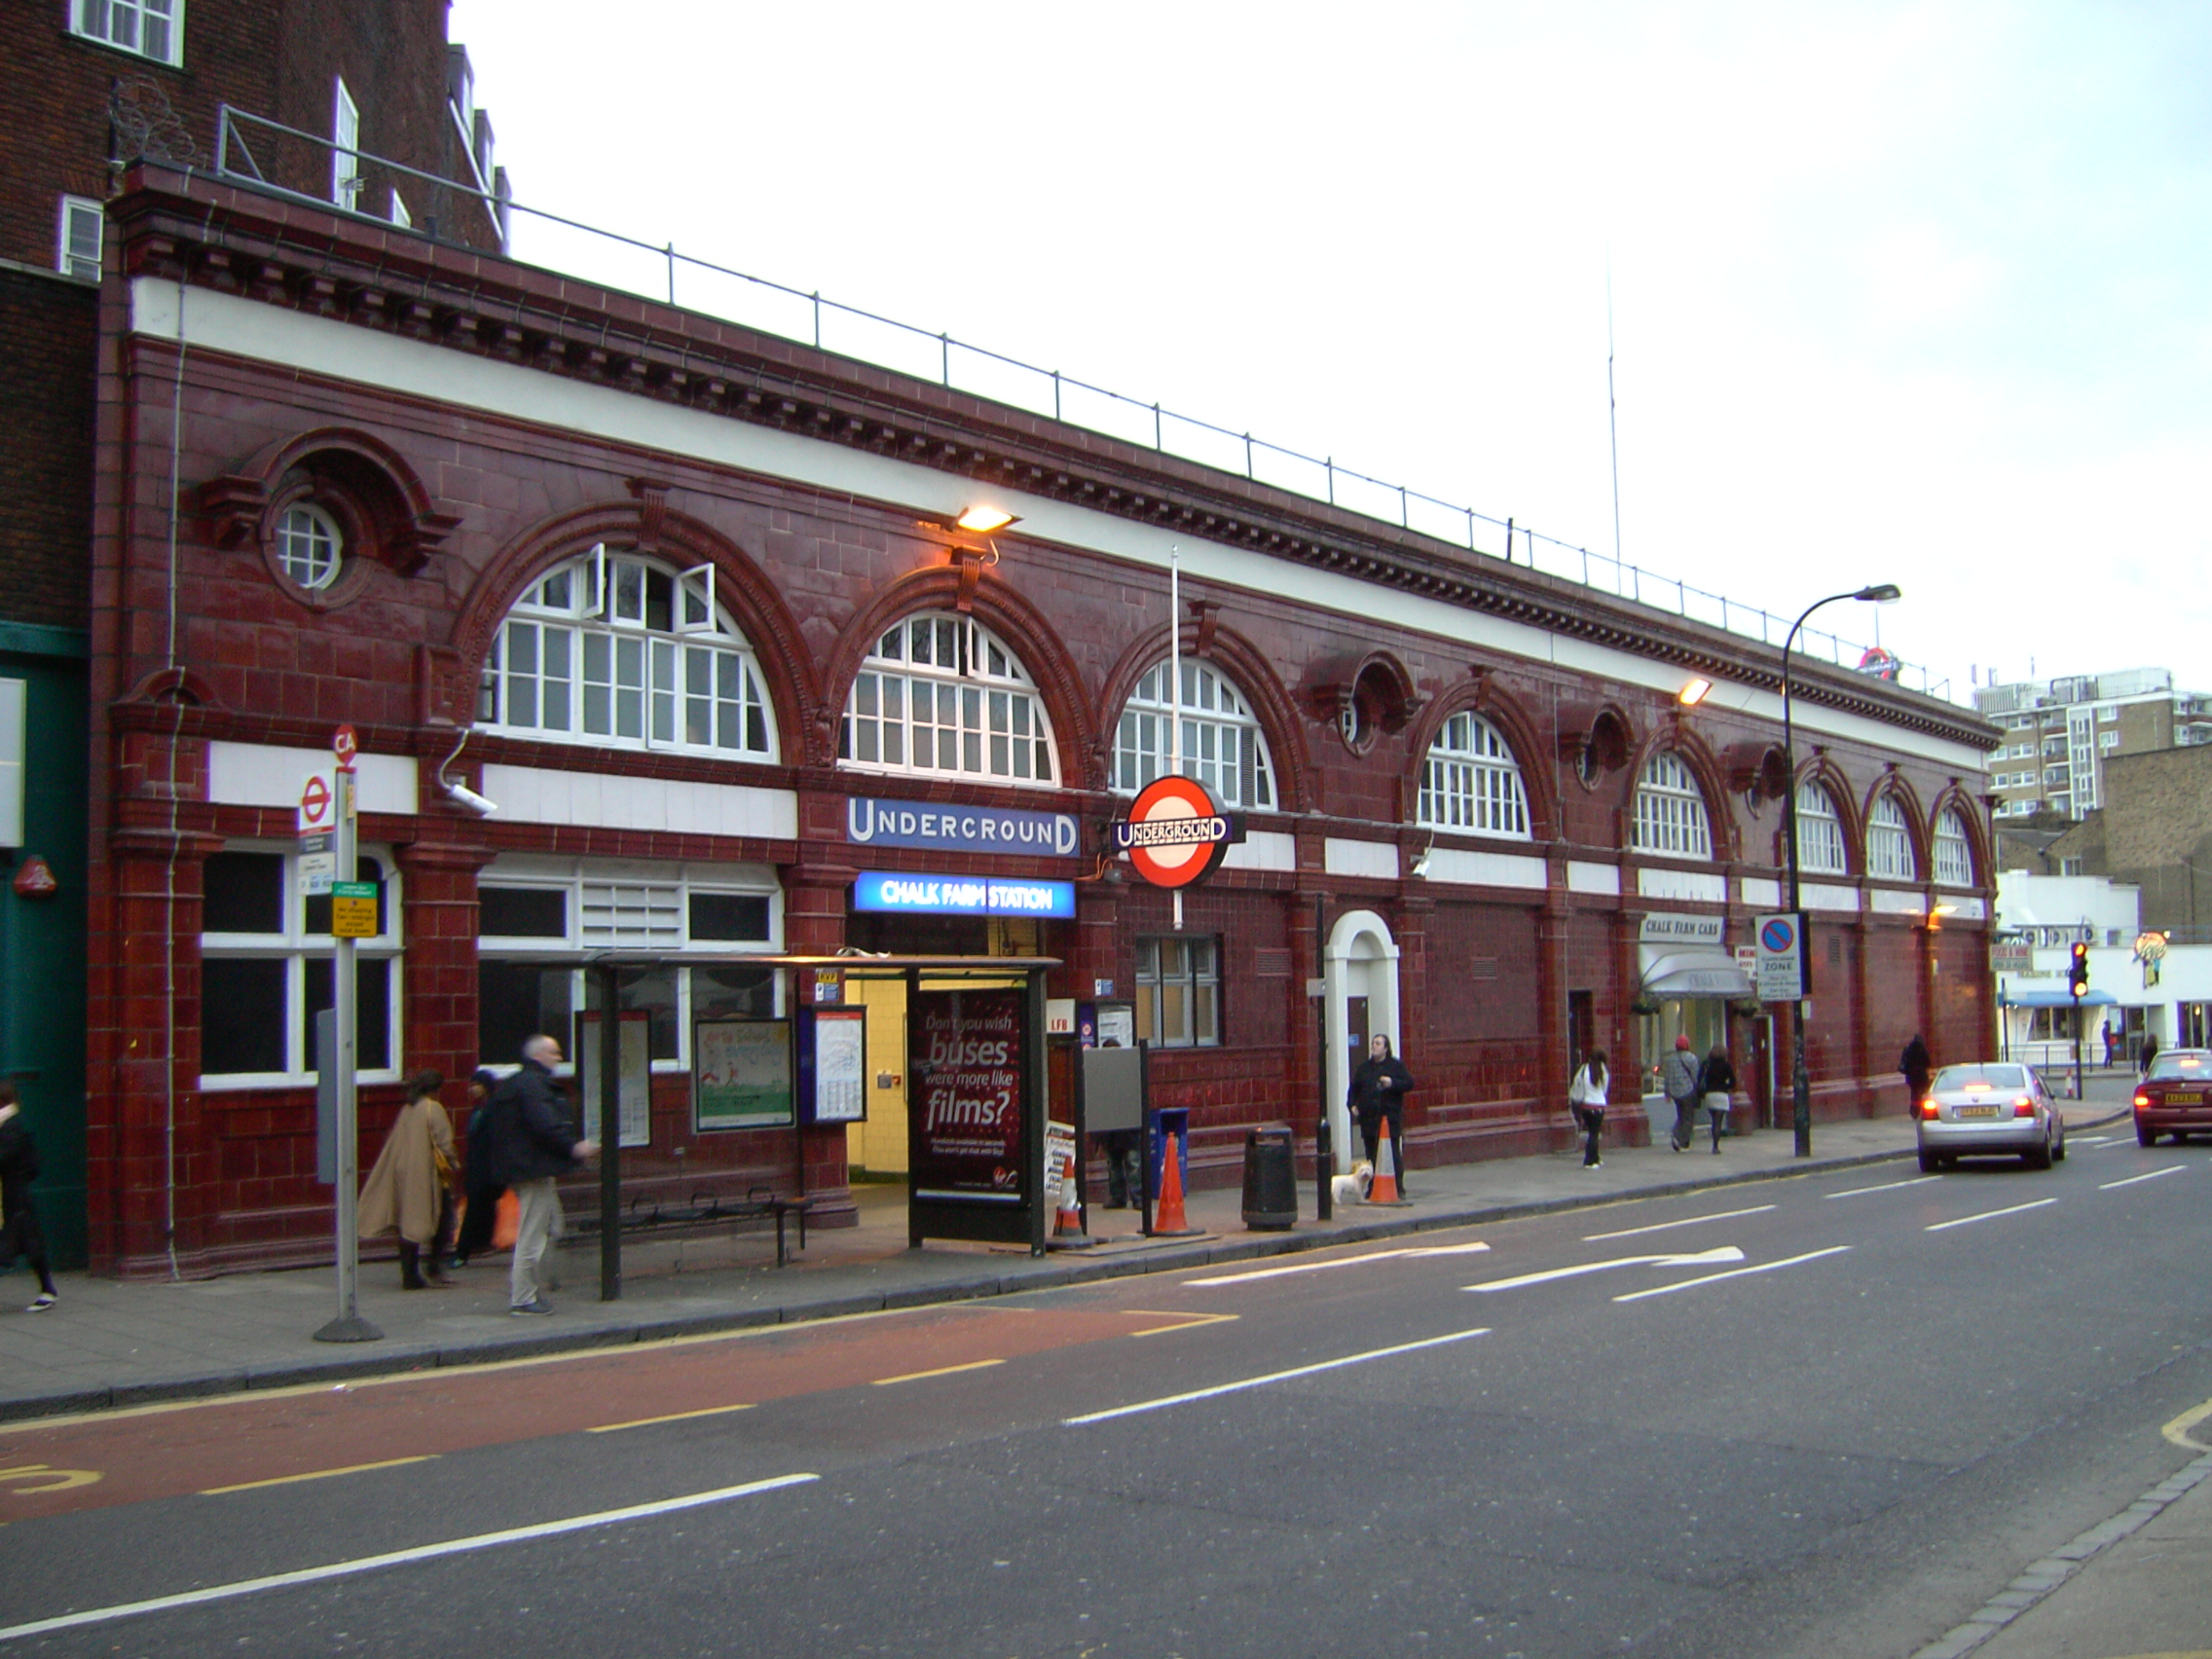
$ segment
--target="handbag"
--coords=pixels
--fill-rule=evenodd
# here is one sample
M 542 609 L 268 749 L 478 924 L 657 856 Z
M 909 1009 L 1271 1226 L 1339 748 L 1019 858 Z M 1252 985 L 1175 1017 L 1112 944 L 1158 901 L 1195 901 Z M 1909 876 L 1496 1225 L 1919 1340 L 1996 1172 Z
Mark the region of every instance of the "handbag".
M 510 1189 L 501 1194 L 498 1201 L 492 1242 L 493 1249 L 511 1249 L 515 1243 L 519 1228 L 519 1197 Z

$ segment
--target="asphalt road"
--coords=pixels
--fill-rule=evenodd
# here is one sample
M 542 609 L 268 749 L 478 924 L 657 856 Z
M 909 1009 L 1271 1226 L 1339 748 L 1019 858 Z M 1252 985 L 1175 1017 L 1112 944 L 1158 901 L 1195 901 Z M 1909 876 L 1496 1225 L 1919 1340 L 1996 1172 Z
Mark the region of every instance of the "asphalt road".
M 551 1360 L 1 1428 L 0 1654 L 358 1653 L 1099 1655 L 1382 1654 L 1742 1656 L 1909 1655 L 1960 1623 L 2032 1562 L 2116 1513 L 2196 1456 L 2158 1429 L 2212 1396 L 2211 1161 L 2203 1148 L 2138 1150 L 2122 1123 L 2046 1174 L 1995 1165 L 1926 1178 L 1906 1163 L 1600 1208 L 1280 1261 Z

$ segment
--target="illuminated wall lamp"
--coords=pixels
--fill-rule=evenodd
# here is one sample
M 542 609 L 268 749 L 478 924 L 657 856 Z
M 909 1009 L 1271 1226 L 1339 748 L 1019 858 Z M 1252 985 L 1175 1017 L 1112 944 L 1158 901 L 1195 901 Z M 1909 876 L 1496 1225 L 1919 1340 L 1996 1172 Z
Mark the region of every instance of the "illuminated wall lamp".
M 977 502 L 971 504 L 963 510 L 954 522 L 957 528 L 975 534 L 987 535 L 1019 522 L 1018 516 L 992 505 Z
M 1684 708 L 1695 707 L 1704 701 L 1714 688 L 1712 681 L 1702 677 L 1696 677 L 1687 682 L 1677 693 L 1677 703 Z

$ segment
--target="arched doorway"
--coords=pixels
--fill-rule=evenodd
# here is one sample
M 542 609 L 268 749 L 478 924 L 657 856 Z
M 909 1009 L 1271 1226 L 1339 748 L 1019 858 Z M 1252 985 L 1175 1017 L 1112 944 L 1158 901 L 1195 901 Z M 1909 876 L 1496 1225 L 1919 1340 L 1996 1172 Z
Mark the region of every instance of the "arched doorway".
M 1399 992 L 1399 949 L 1385 921 L 1377 912 L 1361 909 L 1340 916 L 1330 931 L 1323 954 L 1327 1046 L 1326 1095 L 1338 1168 L 1348 1168 L 1358 1156 L 1359 1145 L 1346 1101 L 1352 1071 L 1375 1034 L 1389 1036 L 1393 1051 L 1403 1054 Z

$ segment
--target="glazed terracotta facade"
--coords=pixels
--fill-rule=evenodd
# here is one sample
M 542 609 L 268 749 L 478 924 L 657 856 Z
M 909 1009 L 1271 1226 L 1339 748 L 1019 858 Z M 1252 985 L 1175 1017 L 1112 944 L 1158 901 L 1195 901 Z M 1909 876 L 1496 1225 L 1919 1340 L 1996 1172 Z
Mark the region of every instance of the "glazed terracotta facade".
M 313 1090 L 295 1075 L 240 1084 L 204 1069 L 203 1036 L 237 1014 L 203 998 L 247 979 L 205 919 L 209 861 L 290 843 L 286 781 L 347 722 L 369 758 L 361 836 L 388 871 L 392 1067 L 465 1076 L 483 1055 L 483 889 L 511 878 L 763 894 L 771 919 L 757 948 L 823 953 L 886 936 L 850 907 L 862 868 L 1073 879 L 1078 915 L 992 940 L 1058 959 L 1053 996 L 1136 987 L 1141 942 L 1175 938 L 1168 896 L 1123 878 L 1103 848 L 1124 706 L 1167 649 L 1169 560 L 1181 567 L 1180 647 L 1237 692 L 1264 744 L 1271 793 L 1227 867 L 1184 898 L 1183 937 L 1218 942 L 1217 1044 L 1156 1051 L 1155 1100 L 1192 1108 L 1194 1178 L 1235 1181 L 1247 1126 L 1292 1122 L 1307 1153 L 1357 1013 L 1396 1034 L 1416 1077 L 1406 1159 L 1419 1166 L 1565 1145 L 1570 1022 L 1620 1056 L 1637 1052 L 1651 915 L 1716 918 L 1722 951 L 1749 941 L 1750 916 L 1780 906 L 1779 663 L 1773 649 L 1203 466 L 724 323 L 255 192 L 147 166 L 110 206 L 116 260 L 101 288 L 93 551 L 90 1201 L 94 1265 L 125 1273 L 308 1261 L 328 1248 L 328 1196 L 313 1182 Z M 1809 1053 L 1820 1116 L 1902 1109 L 1896 1053 L 1920 1029 L 1939 1055 L 1981 1050 L 1989 1035 L 1984 722 L 1954 707 L 1817 664 L 1796 677 L 1798 778 L 1825 787 L 1849 852 L 1844 871 L 1820 875 Z M 537 583 L 594 549 L 705 578 L 758 679 L 772 753 L 546 740 L 479 721 L 488 664 Z M 866 771 L 840 757 L 841 727 L 865 661 L 889 630 L 922 613 L 977 624 L 1018 663 L 1051 737 L 1050 784 Z M 687 1075 L 672 1064 L 654 1078 L 652 1154 L 635 1161 L 640 1193 L 799 1186 L 849 1216 L 843 1130 L 692 1133 Z M 853 798 L 1072 816 L 1076 856 L 899 851 L 854 844 Z M 1504 742 L 1524 792 L 1526 833 L 1485 834 L 1420 824 L 1424 764 L 1454 717 L 1472 711 Z M 1710 819 L 1710 857 L 1668 857 L 1634 845 L 1638 782 L 1655 754 L 1678 757 Z M 309 502 L 343 534 L 344 569 L 319 589 L 287 576 L 279 528 Z M 1901 807 L 1913 874 L 1867 873 L 1868 822 L 1883 799 Z M 981 495 L 1020 516 L 989 538 L 949 527 Z M 363 1089 L 364 1145 L 372 1152 L 399 1095 L 389 1081 Z M 1935 826 L 1948 814 L 1970 862 L 1938 884 Z M 444 798 L 440 769 L 503 802 L 482 819 Z M 1674 693 L 1693 674 L 1722 692 L 1687 711 Z M 1717 1014 L 1744 1061 L 1756 1021 Z M 313 981 L 297 926 L 278 950 Z M 1786 1016 L 1767 1051 L 1786 1077 Z

